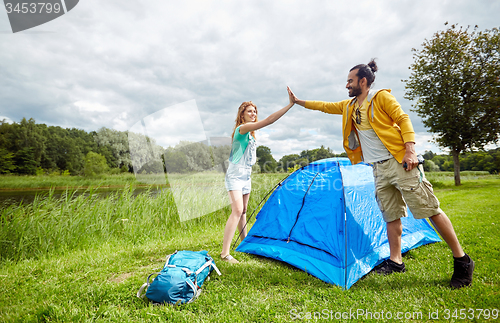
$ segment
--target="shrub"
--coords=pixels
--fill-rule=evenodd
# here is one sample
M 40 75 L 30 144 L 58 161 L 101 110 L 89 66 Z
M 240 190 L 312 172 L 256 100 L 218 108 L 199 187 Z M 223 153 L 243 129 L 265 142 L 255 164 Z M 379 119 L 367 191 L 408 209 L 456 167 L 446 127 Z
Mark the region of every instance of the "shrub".
M 108 166 L 106 160 L 106 159 L 103 155 L 90 151 L 86 156 L 85 160 L 84 169 L 84 175 L 93 177 L 94 176 L 99 175 L 108 171 Z

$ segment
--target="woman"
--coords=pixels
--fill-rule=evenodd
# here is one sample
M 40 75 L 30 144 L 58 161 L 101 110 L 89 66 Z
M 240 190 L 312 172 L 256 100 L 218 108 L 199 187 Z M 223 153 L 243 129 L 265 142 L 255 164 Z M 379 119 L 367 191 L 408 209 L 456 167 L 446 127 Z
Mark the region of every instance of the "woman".
M 289 90 L 289 104 L 285 107 L 272 114 L 262 121 L 258 121 L 258 114 L 256 105 L 250 101 L 241 103 L 238 111 L 232 137 L 232 147 L 225 181 L 231 204 L 232 212 L 225 226 L 221 259 L 234 264 L 239 262 L 229 254 L 231 242 L 237 226 L 241 234 L 242 241 L 246 236 L 246 213 L 249 196 L 251 189 L 251 181 L 250 177 L 252 169 L 252 165 L 256 163 L 256 150 L 255 131 L 273 123 L 281 117 L 294 105 L 292 97 Z

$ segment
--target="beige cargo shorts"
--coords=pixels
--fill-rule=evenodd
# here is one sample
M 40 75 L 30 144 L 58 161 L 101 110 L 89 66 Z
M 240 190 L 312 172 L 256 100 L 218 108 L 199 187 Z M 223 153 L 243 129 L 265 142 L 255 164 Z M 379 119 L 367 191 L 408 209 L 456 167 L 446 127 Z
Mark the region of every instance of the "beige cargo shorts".
M 373 172 L 375 184 L 376 199 L 383 216 L 385 222 L 391 222 L 403 217 L 407 217 L 406 205 L 408 206 L 415 219 L 423 219 L 443 212 L 439 206 L 439 201 L 433 192 L 432 185 L 425 177 L 422 165 L 414 168 L 410 171 L 406 171 L 401 164 L 394 157 L 382 162 L 374 163 Z

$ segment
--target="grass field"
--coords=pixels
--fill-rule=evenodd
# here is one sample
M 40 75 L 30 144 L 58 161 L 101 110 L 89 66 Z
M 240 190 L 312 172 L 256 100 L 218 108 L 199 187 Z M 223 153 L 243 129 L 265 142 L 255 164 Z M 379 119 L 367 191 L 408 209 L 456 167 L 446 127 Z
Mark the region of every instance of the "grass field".
M 137 182 L 136 177 L 130 173 L 123 173 L 125 174 L 107 175 L 103 175 L 94 177 L 72 176 L 55 176 L 45 175 L 41 176 L 29 175 L 0 175 L 0 190 L 13 190 L 42 189 L 58 188 L 60 189 L 85 187 L 122 187 L 126 185 L 141 185 L 142 183 Z
M 445 243 L 431 244 L 408 252 L 404 258 L 408 272 L 383 277 L 370 273 L 347 290 L 323 282 L 287 264 L 247 254 L 233 253 L 243 263 L 236 265 L 216 262 L 223 274 L 220 278 L 214 272 L 204 286 L 200 298 L 191 304 L 180 306 L 152 306 L 134 296 L 148 275 L 163 267 L 166 255 L 178 250 L 207 250 L 216 260 L 221 248 L 223 228 L 230 211 L 228 207 L 189 221 L 180 221 L 172 193 L 166 191 L 154 198 L 147 193 L 132 197 L 133 188 L 129 186 L 105 198 L 99 198 L 89 190 L 89 194 L 74 196 L 70 194 L 57 199 L 50 195 L 29 205 L 8 207 L 0 211 L 0 321 L 5 322 L 276 322 L 303 321 L 385 321 L 434 322 L 465 321 L 498 321 L 500 305 L 500 176 L 469 174 L 462 177 L 462 187 L 453 186 L 453 175 L 435 177 L 429 172 L 427 177 L 437 185 L 436 194 L 449 217 L 465 250 L 477 262 L 473 286 L 453 291 L 448 286 L 453 266 L 451 254 Z M 253 210 L 265 195 L 284 174 L 260 174 L 253 177 L 253 190 L 248 209 Z
M 144 186 L 145 184 L 137 180 L 134 174 L 128 173 L 110 175 L 107 174 L 94 177 L 47 175 L 38 176 L 30 175 L 0 175 L 0 190 L 44 190 L 52 188 L 59 188 L 64 189 L 68 188 L 107 187 Z M 425 176 L 438 186 L 444 186 L 454 184 L 453 172 L 427 172 Z M 483 171 L 466 171 L 461 173 L 461 179 L 467 181 L 494 177 Z M 191 176 L 182 174 L 168 175 L 174 179 L 189 177 Z M 267 174 L 267 176 L 273 176 L 284 177 L 288 174 Z M 191 177 L 200 176 L 196 174 Z

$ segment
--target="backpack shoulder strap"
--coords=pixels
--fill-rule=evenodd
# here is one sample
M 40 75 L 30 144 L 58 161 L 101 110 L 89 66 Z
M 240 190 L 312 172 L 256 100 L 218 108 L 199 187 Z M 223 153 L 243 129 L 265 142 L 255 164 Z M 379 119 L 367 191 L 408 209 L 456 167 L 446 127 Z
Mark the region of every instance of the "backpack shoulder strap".
M 150 278 L 152 275 L 156 275 L 160 274 L 160 272 L 156 272 L 149 275 L 147 279 L 147 282 L 142 285 L 136 295 L 139 298 L 144 298 L 146 294 L 147 289 L 151 283 L 150 282 Z M 145 292 L 144 293 L 144 294 L 141 293 Z
M 146 293 L 145 294 L 145 290 L 148 286 L 147 282 L 146 284 L 145 282 L 140 288 L 136 295 L 139 298 L 144 298 Z M 144 295 L 143 293 L 144 291 Z
M 215 269 L 219 276 L 222 274 L 216 266 L 212 259 L 208 261 L 203 265 L 203 266 L 198 269 L 195 273 L 197 275 L 203 271 L 206 267 L 211 266 Z
M 174 253 L 167 255 L 166 260 L 164 267 L 164 268 L 167 267 L 171 267 L 173 266 L 169 265 L 170 258 L 178 252 L 177 249 Z

